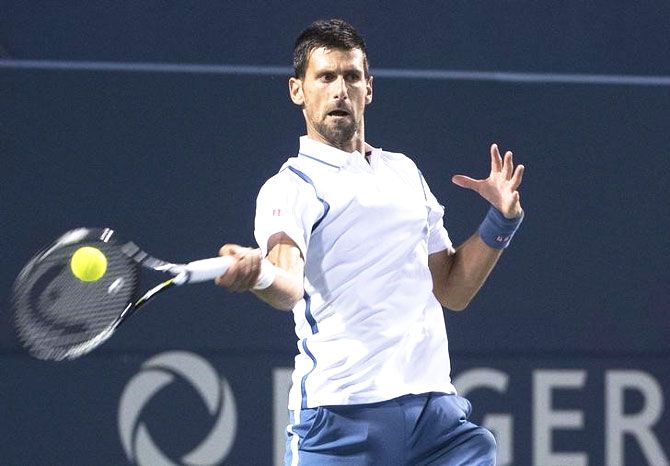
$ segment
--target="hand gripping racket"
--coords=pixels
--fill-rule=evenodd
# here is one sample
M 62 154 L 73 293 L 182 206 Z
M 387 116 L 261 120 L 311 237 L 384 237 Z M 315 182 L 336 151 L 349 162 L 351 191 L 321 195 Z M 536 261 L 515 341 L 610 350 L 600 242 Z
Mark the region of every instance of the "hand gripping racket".
M 137 310 L 158 294 L 175 286 L 212 280 L 224 273 L 235 260 L 228 256 L 199 260 L 185 264 L 174 264 L 152 257 L 133 243 L 120 240 L 110 228 L 98 229 L 79 228 L 65 233 L 55 243 L 32 258 L 19 274 L 15 282 L 13 292 L 13 319 L 20 340 L 33 356 L 42 359 L 54 360 L 73 359 L 90 352 L 111 337 L 115 330 Z M 101 260 L 107 264 L 100 277 L 87 281 L 76 276 L 71 263 L 74 253 L 85 247 L 95 248 L 104 256 Z M 154 286 L 139 296 L 139 272 L 143 268 L 170 274 L 170 278 Z

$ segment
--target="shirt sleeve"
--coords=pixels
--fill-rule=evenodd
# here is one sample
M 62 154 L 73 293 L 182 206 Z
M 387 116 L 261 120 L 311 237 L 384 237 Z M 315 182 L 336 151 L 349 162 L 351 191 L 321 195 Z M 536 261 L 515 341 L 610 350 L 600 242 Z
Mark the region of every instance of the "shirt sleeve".
M 268 180 L 262 187 L 257 198 L 254 235 L 264 257 L 268 254 L 268 240 L 274 234 L 283 232 L 295 242 L 303 257 L 306 258 L 312 227 L 324 213 L 324 206 L 318 199 L 312 186 L 287 170 L 283 170 Z
M 429 228 L 428 247 L 428 254 L 432 254 L 445 250 L 447 250 L 450 255 L 455 253 L 452 242 L 446 229 L 443 222 L 444 208 L 437 200 L 430 190 L 426 181 L 421 174 L 421 181 L 423 184 L 428 210 L 428 224 Z

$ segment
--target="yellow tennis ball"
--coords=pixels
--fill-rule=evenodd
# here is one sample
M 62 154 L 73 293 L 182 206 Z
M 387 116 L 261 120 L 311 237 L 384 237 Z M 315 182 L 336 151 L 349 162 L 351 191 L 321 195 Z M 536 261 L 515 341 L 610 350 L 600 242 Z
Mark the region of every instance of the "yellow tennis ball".
M 98 280 L 105 274 L 107 267 L 107 258 L 99 249 L 89 246 L 85 246 L 76 250 L 71 259 L 70 264 L 71 270 L 75 277 L 85 282 L 93 282 Z

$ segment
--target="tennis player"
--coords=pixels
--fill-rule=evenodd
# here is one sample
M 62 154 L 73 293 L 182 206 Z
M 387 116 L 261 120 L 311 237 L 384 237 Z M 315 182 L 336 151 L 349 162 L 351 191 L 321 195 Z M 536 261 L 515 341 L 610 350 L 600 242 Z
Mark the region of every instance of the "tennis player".
M 298 343 L 289 402 L 291 424 L 287 427 L 286 465 L 400 465 L 441 464 L 450 465 L 495 465 L 495 440 L 489 431 L 468 421 L 471 404 L 457 394 L 450 378 L 450 359 L 442 306 L 458 312 L 466 307 L 483 284 L 524 217 L 518 192 L 524 169 L 522 165 L 514 167 L 511 151 L 502 157 L 495 143 L 490 149 L 491 171 L 487 179 L 477 180 L 461 175 L 453 176 L 453 183 L 477 192 L 492 205 L 477 232 L 455 250 L 443 223 L 443 211 L 414 162 L 404 155 L 369 145 L 365 140 L 364 110 L 374 97 L 365 44 L 354 28 L 341 20 L 315 21 L 297 39 L 294 51 L 295 75 L 289 79 L 289 95 L 304 115 L 307 134 L 300 138 L 299 152 L 262 186 L 257 201 L 255 234 L 260 250 L 227 244 L 219 252 L 239 259 L 217 282 L 234 291 L 250 290 L 273 307 L 293 312 Z

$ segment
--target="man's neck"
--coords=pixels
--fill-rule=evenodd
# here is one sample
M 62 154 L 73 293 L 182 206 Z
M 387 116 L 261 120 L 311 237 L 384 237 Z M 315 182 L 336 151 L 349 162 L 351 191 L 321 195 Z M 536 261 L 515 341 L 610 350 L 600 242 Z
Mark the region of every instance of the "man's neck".
M 362 154 L 364 152 L 364 148 L 365 144 L 363 138 L 355 138 L 343 144 L 334 143 L 329 141 L 325 141 L 325 143 L 345 152 L 350 153 L 357 151 Z

